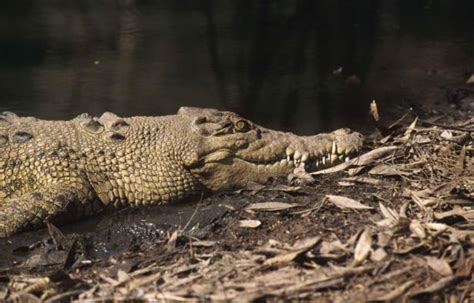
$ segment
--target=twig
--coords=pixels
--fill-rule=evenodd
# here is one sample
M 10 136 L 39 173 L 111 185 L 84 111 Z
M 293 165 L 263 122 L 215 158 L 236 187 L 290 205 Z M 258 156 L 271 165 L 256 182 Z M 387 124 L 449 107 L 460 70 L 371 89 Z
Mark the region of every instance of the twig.
M 186 224 L 185 225 L 182 230 L 185 231 L 190 224 L 196 214 L 203 199 L 204 194 L 205 193 L 201 192 L 201 197 L 193 213 L 190 217 Z
M 474 132 L 474 129 L 468 129 L 456 126 L 451 125 L 447 125 L 439 123 L 431 122 L 421 119 L 419 119 L 419 121 L 425 124 L 433 126 L 442 127 L 442 128 L 456 130 L 466 132 Z
M 73 296 L 77 294 L 83 293 L 85 291 L 82 289 L 80 290 L 75 290 L 58 294 L 49 298 L 45 301 L 45 303 L 49 303 L 57 301 L 61 301 L 62 299 L 67 298 Z

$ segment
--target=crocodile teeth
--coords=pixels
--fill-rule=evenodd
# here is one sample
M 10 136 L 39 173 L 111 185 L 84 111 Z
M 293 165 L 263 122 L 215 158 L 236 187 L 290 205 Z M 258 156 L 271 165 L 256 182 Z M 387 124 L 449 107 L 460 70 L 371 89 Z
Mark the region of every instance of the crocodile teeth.
M 296 150 L 293 156 L 295 160 L 300 160 L 302 156 L 302 154 L 297 150 Z
M 302 162 L 306 162 L 308 160 L 309 156 L 310 155 L 306 152 L 304 153 L 303 154 L 301 160 Z
M 326 163 L 326 159 L 323 155 L 322 160 L 322 164 L 325 165 Z
M 345 162 L 347 162 L 351 159 L 348 157 L 347 157 L 345 158 Z
M 295 167 L 299 166 L 299 165 L 301 161 L 302 153 L 297 150 L 296 150 L 293 155 L 294 163 Z
M 332 145 L 331 154 L 337 154 L 337 146 L 335 141 L 333 141 Z

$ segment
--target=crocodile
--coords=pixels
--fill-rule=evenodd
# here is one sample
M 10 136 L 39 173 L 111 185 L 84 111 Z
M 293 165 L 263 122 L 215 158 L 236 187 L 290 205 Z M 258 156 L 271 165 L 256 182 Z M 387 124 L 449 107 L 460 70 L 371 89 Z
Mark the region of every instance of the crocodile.
M 245 186 L 249 181 L 264 182 L 269 179 L 288 175 L 296 166 L 312 170 L 345 160 L 362 146 L 363 136 L 346 128 L 327 133 L 310 136 L 299 136 L 292 133 L 266 129 L 232 112 L 182 106 L 175 115 L 153 117 L 143 116 L 124 118 L 108 112 L 99 117 L 82 114 L 70 120 L 57 121 L 43 120 L 32 117 L 20 117 L 10 112 L 0 113 L 0 237 L 6 237 L 21 231 L 38 228 L 49 222 L 63 224 L 111 208 L 155 205 L 193 199 L 204 194 Z

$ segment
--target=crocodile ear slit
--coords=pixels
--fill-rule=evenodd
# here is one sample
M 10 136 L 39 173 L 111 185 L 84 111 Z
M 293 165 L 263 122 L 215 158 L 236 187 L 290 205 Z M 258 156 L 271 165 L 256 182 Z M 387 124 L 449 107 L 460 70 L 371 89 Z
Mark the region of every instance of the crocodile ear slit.
M 16 131 L 12 136 L 11 141 L 14 143 L 23 143 L 33 138 L 33 135 L 25 131 Z

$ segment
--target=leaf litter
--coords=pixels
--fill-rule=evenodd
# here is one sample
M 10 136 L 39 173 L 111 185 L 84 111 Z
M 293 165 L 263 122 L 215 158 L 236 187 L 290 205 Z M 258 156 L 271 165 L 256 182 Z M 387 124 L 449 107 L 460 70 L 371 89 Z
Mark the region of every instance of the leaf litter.
M 227 210 L 207 224 L 186 223 L 185 228 L 172 228 L 156 236 L 135 241 L 124 251 L 99 257 L 91 252 L 98 249 L 97 243 L 80 234 L 63 234 L 60 229 L 49 223 L 49 233 L 38 242 L 19 245 L 15 249 L 16 254 L 26 254 L 23 261 L 11 263 L 0 269 L 0 300 L 41 302 L 76 301 L 107 301 L 136 300 L 189 302 L 210 301 L 278 301 L 283 299 L 325 301 L 349 301 L 474 302 L 474 147 L 473 142 L 474 120 L 454 122 L 448 119 L 438 119 L 434 122 L 414 118 L 404 127 L 391 126 L 388 132 L 371 141 L 360 156 L 337 166 L 309 174 L 298 170 L 289 180 L 277 180 L 264 185 L 252 184 L 246 189 L 222 195 L 215 195 L 203 200 L 204 205 L 225 205 Z M 379 117 L 377 109 L 372 105 L 372 115 Z M 243 201 L 236 204 L 229 203 L 236 200 Z

